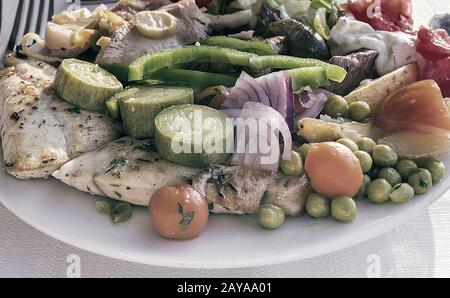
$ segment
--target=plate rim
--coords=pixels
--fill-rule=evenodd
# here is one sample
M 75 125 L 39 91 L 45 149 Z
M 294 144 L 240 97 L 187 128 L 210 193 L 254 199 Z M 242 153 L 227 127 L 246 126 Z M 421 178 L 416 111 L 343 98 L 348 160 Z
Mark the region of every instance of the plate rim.
M 354 246 L 375 238 L 388 232 L 419 214 L 426 211 L 431 205 L 441 198 L 449 189 L 442 187 L 433 197 L 426 199 L 412 207 L 388 218 L 381 220 L 377 226 L 372 225 L 363 230 L 358 232 L 358 235 L 348 233 L 336 240 L 332 241 L 325 241 L 315 246 L 315 249 L 303 250 L 300 249 L 294 253 L 290 253 L 277 255 L 273 255 L 267 258 L 253 259 L 247 261 L 229 262 L 216 262 L 186 261 L 182 263 L 178 261 L 171 261 L 167 259 L 161 259 L 155 256 L 150 256 L 144 259 L 122 252 L 115 250 L 105 250 L 100 246 L 92 241 L 80 239 L 74 239 L 54 231 L 50 228 L 36 223 L 22 214 L 3 200 L 3 196 L 0 195 L 0 202 L 12 213 L 21 220 L 35 229 L 52 238 L 82 250 L 114 259 L 144 265 L 172 268 L 185 269 L 234 269 L 251 268 L 274 265 L 277 265 L 314 258 L 353 247 Z

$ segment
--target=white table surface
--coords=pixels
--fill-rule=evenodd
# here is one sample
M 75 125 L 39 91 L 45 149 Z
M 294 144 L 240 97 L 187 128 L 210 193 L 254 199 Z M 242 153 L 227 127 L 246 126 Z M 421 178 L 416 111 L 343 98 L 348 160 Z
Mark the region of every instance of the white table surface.
M 84 251 L 48 237 L 20 220 L 0 204 L 0 277 L 65 277 L 69 264 L 66 260 L 76 254 L 80 259 L 80 271 L 82 277 L 450 277 L 450 190 L 446 195 L 417 217 L 386 234 L 351 248 L 312 259 L 272 266 L 242 269 L 216 270 L 198 270 L 165 268 L 134 264 L 105 257 Z M 414 0 L 415 20 L 417 24 L 426 24 L 431 16 L 435 13 L 450 12 L 450 0 Z

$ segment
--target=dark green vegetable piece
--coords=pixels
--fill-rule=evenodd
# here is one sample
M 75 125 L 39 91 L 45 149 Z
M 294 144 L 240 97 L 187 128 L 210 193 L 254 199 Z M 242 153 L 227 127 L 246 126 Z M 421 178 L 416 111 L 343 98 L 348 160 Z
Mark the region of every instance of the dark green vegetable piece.
M 324 39 L 317 33 L 309 27 L 300 22 L 293 19 L 285 19 L 271 23 L 268 28 L 273 34 L 278 35 L 287 36 L 289 44 L 289 55 L 297 57 L 303 57 L 316 58 L 322 60 L 328 60 L 331 58 L 329 49 Z

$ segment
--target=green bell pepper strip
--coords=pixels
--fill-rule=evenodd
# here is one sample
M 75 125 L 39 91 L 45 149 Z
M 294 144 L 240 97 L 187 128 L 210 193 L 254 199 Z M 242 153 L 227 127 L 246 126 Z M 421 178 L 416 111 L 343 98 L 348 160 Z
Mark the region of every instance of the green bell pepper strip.
M 182 85 L 191 87 L 194 91 L 196 93 L 209 87 L 221 85 L 227 87 L 232 87 L 235 85 L 237 78 L 228 75 L 213 73 L 204 72 L 200 71 L 179 69 L 162 69 L 150 73 L 146 73 L 144 79 L 159 81 L 165 84 L 178 85 Z
M 315 59 L 308 59 L 279 55 L 261 56 L 232 49 L 208 46 L 187 46 L 172 49 L 139 58 L 129 66 L 128 81 L 134 81 L 141 80 L 148 74 L 160 69 L 173 67 L 179 64 L 191 62 L 228 63 L 235 65 L 245 66 L 257 69 L 273 68 L 286 69 L 290 69 L 308 67 L 323 67 L 329 80 L 340 82 L 345 78 L 346 72 L 343 68 Z
M 315 88 L 324 87 L 330 85 L 329 81 L 327 77 L 325 69 L 321 67 L 307 67 L 303 68 L 299 68 L 295 69 L 287 70 L 288 74 L 292 77 L 292 83 L 293 91 L 299 91 L 303 87 L 310 86 L 311 88 Z
M 171 49 L 153 54 L 147 55 L 139 58 L 130 65 L 129 74 L 129 81 L 142 80 L 145 76 L 147 74 L 160 69 L 173 67 L 179 64 L 191 62 L 207 62 L 226 63 L 243 66 L 250 66 L 250 57 L 259 57 L 256 55 L 231 49 L 206 46 L 185 46 Z
M 213 36 L 208 38 L 201 42 L 202 45 L 215 46 L 233 49 L 241 51 L 255 54 L 263 56 L 266 55 L 277 55 L 274 49 L 270 46 L 263 40 L 243 40 L 236 38 L 229 37 L 223 36 Z
M 341 67 L 324 62 L 316 59 L 306 58 L 301 58 L 289 56 L 276 55 L 278 56 L 258 56 L 250 58 L 250 64 L 252 68 L 259 69 L 271 68 L 280 69 L 291 69 L 309 67 L 321 67 L 325 69 L 327 77 L 330 80 L 338 82 L 341 82 L 345 79 L 347 72 Z

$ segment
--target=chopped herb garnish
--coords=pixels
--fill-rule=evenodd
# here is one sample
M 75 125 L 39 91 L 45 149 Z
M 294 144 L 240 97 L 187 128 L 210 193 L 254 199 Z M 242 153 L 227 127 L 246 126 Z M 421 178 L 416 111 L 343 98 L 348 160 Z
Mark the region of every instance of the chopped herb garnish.
M 215 203 L 211 202 L 209 203 L 208 204 L 208 210 L 210 211 L 214 209 L 214 204 Z
M 73 113 L 80 114 L 80 108 L 76 107 L 72 107 L 65 110 L 69 111 L 67 112 Z
M 184 215 L 184 211 L 183 207 L 181 203 L 178 203 L 178 213 L 181 213 L 179 214 Z
M 182 218 L 179 224 L 184 225 L 189 225 L 192 221 L 195 214 L 193 211 L 189 212 L 185 214 L 184 213 L 184 209 L 181 203 L 178 203 L 178 214 L 179 212 L 182 216 Z
M 423 178 L 421 178 L 420 181 L 420 186 L 424 188 L 428 188 L 429 185 L 427 180 Z
M 151 140 L 150 140 L 139 146 L 137 146 L 132 149 L 137 150 L 138 150 L 150 152 L 156 151 L 155 145 L 153 141 Z
M 103 214 L 110 215 L 111 215 L 111 205 L 106 201 L 96 201 L 96 207 L 98 212 Z
M 11 119 L 15 120 L 16 121 L 20 120 L 21 118 L 21 114 L 17 112 L 15 112 L 11 114 Z
M 189 225 L 192 221 L 194 216 L 194 212 L 192 211 L 190 212 L 189 212 L 183 216 L 183 218 L 180 222 L 181 225 Z
M 114 159 L 113 159 L 110 164 L 110 165 L 105 172 L 105 174 L 110 172 L 113 174 L 111 175 L 116 175 L 121 176 L 121 168 L 127 164 L 129 160 L 124 157 L 119 157 Z

